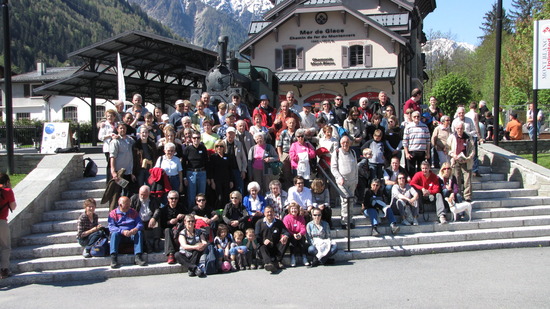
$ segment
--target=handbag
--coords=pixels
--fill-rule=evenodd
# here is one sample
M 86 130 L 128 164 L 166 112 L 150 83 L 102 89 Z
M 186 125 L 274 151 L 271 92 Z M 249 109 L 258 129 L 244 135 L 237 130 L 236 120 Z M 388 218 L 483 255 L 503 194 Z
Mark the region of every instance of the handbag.
M 90 254 L 95 257 L 102 257 L 109 256 L 110 254 L 110 247 L 109 242 L 107 237 L 102 237 L 96 241 L 92 246 L 90 250 Z

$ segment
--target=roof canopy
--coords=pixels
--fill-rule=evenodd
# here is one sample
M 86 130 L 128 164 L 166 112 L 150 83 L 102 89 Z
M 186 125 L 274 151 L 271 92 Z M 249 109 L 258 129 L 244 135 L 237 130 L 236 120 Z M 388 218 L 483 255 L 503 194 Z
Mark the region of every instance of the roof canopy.
M 284 72 L 275 74 L 279 77 L 281 84 L 306 83 L 313 83 L 322 80 L 328 82 L 337 82 L 354 81 L 370 79 L 391 80 L 395 78 L 397 70 L 397 68 L 385 68 L 381 69 L 368 69 L 346 70 L 319 71 L 299 72 Z
M 168 102 L 172 103 L 188 95 L 190 86 L 201 88 L 207 71 L 215 65 L 217 57 L 216 52 L 179 41 L 139 31 L 129 31 L 68 54 L 69 58 L 79 58 L 86 63 L 71 76 L 58 80 L 35 89 L 35 93 L 46 95 L 62 95 L 80 97 L 92 97 L 92 84 L 95 84 L 95 97 L 109 99 L 118 99 L 117 74 L 117 53 L 120 53 L 122 65 L 124 70 L 127 98 L 133 93 L 140 93 L 146 102 L 161 103 Z

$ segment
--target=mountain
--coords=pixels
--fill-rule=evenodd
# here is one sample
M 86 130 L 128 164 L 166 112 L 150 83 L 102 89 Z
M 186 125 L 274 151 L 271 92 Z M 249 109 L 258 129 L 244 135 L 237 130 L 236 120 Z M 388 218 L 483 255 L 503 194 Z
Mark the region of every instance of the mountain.
M 430 40 L 422 47 L 422 51 L 426 56 L 426 62 L 428 71 L 431 67 L 429 66 L 436 61 L 440 61 L 443 59 L 451 60 L 461 54 L 474 52 L 476 48 L 474 45 L 467 43 L 461 42 L 457 42 L 449 39 L 443 38 L 437 38 L 439 39 Z
M 217 38 L 221 35 L 227 35 L 229 39 L 229 49 L 235 49 L 246 40 L 250 23 L 255 20 L 261 20 L 264 13 L 274 6 L 269 0 L 127 0 L 131 3 L 138 5 L 151 17 L 157 20 L 180 36 L 187 39 L 190 43 L 215 50 L 217 45 Z
M 11 43 L 12 48 L 11 53 L 15 72 L 26 72 L 34 69 L 37 60 L 46 61 L 48 66 L 59 66 L 73 64 L 67 58 L 67 54 L 74 51 L 128 30 L 140 30 L 172 38 L 178 38 L 172 31 L 147 15 L 139 6 L 132 5 L 125 0 L 18 0 L 9 2 Z M 3 50 L 3 39 L 0 43 L 0 50 Z

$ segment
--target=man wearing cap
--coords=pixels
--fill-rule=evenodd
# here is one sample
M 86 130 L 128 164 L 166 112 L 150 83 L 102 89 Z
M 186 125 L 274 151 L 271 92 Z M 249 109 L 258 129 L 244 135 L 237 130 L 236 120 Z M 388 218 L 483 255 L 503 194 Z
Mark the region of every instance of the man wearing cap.
M 181 99 L 180 99 L 175 102 L 175 108 L 176 108 L 175 112 L 170 115 L 169 122 L 171 124 L 176 128 L 176 131 L 180 131 L 183 127 L 182 120 L 183 117 L 187 115 L 184 114 L 185 101 Z
M 236 139 L 236 129 L 233 127 L 228 127 L 225 134 L 225 138 L 223 140 L 227 155 L 230 161 L 235 160 L 236 164 L 229 163 L 230 166 L 237 166 L 238 168 L 232 170 L 233 182 L 237 191 L 243 193 L 244 184 L 244 180 L 246 176 L 247 168 L 247 158 L 244 146 L 240 141 Z
M 257 114 L 261 114 L 262 120 L 261 125 L 265 127 L 270 128 L 273 126 L 276 115 L 276 112 L 274 108 L 269 105 L 269 99 L 266 94 L 262 94 L 260 98 L 260 104 L 255 108 L 253 112 L 253 117 Z
M 217 134 L 223 139 L 226 137 L 226 132 L 228 128 L 235 128 L 236 116 L 236 115 L 231 112 L 230 112 L 225 115 L 225 124 L 218 128 Z
M 507 125 L 505 130 L 507 134 L 507 140 L 522 140 L 523 138 L 522 124 L 518 121 L 517 117 L 518 117 L 517 113 L 511 113 L 509 117 L 509 121 Z
M 236 93 L 232 93 L 232 104 L 236 105 L 238 118 L 246 121 L 249 126 L 251 125 L 251 116 L 248 108 L 245 104 L 241 104 L 241 98 L 240 94 Z
M 312 104 L 308 102 L 306 102 L 303 106 L 303 110 L 299 115 L 301 118 L 301 128 L 305 129 L 307 133 L 305 133 L 309 136 L 314 136 L 317 132 L 318 127 L 317 127 L 315 115 L 311 112 L 312 110 Z

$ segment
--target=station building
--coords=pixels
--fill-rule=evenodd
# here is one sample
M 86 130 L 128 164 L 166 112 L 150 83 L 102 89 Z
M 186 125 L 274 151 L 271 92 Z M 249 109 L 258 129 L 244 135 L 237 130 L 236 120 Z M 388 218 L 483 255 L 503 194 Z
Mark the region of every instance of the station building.
M 283 99 L 287 91 L 293 91 L 299 103 L 309 102 L 317 104 L 326 99 L 331 100 L 338 94 L 343 95 L 346 103 L 351 104 L 357 103 L 361 97 L 367 97 L 371 100 L 377 100 L 379 91 L 386 91 L 400 116 L 403 103 L 409 98 L 412 88 L 421 88 L 427 77 L 424 71 L 424 58 L 421 52 L 421 45 L 427 41 L 423 29 L 423 19 L 436 8 L 436 0 L 274 0 L 274 7 L 263 16 L 264 20 L 252 22 L 249 31 L 249 37 L 240 47 L 240 53 L 249 58 L 253 65 L 266 67 L 274 71 L 279 79 L 280 98 Z

